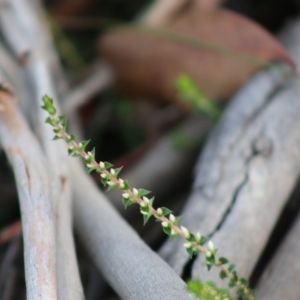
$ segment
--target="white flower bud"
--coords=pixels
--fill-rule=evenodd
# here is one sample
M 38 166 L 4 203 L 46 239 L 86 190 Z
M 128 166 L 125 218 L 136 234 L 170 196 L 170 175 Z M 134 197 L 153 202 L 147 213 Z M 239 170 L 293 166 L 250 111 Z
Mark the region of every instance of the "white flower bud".
M 122 196 L 124 199 L 128 199 L 130 195 L 127 193 L 123 193 Z
M 162 227 L 169 227 L 169 223 L 165 221 L 161 223 L 162 225 Z
M 148 212 L 144 211 L 141 211 L 141 214 L 146 215 L 148 215 Z
M 93 166 L 93 164 L 87 164 L 88 169 L 89 168 L 92 168 Z
M 102 162 L 99 163 L 100 169 L 105 169 L 105 164 Z
M 212 255 L 213 254 L 209 251 L 205 251 L 207 252 L 205 254 L 207 258 L 210 258 Z
M 111 181 L 109 181 L 106 183 L 110 186 L 115 186 L 116 185 L 115 182 Z
M 77 145 L 81 148 L 83 146 L 81 142 Z
M 122 190 L 125 186 L 124 181 L 121 179 L 119 179 L 119 186 Z
M 208 249 L 211 251 L 209 252 L 213 252 L 215 249 L 215 248 L 212 241 L 210 240 L 208 243 Z
M 190 238 L 190 234 L 187 228 L 183 226 L 181 226 L 181 230 L 182 230 L 184 235 L 186 239 L 189 239 Z
M 147 204 L 151 203 L 150 202 L 148 198 L 144 196 L 143 199 L 143 201 Z
M 89 159 L 89 155 L 87 154 L 85 154 L 84 157 L 85 160 Z
M 137 189 L 135 188 L 133 188 L 133 194 L 136 196 L 138 196 L 139 193 Z
M 71 145 L 70 147 L 69 145 L 69 150 L 71 150 L 71 151 L 75 149 L 75 147 Z
M 157 214 L 160 216 L 164 215 L 163 214 L 163 210 L 160 208 L 157 209 Z
M 188 249 L 189 248 L 191 248 L 193 246 L 192 243 L 188 242 L 186 244 L 185 242 L 183 246 Z
M 197 244 L 198 243 L 200 243 L 201 239 L 201 235 L 198 231 L 195 236 Z
M 103 173 L 105 174 L 101 174 L 100 176 L 105 179 L 106 177 L 107 179 L 107 174 Z
M 172 214 L 169 215 L 169 219 L 173 224 L 176 220 L 176 219 L 174 215 Z
M 177 234 L 175 230 L 172 228 L 171 231 L 171 235 L 176 235 Z
M 144 201 L 141 201 L 140 204 L 141 207 L 145 208 L 147 205 Z
M 111 169 L 110 170 L 111 175 L 115 175 L 115 171 L 113 168 Z

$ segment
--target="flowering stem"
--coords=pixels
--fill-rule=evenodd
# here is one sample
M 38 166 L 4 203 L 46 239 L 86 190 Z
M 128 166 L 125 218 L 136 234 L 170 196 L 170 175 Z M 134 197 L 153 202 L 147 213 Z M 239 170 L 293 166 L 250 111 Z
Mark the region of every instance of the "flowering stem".
M 53 105 L 52 99 L 45 95 L 43 98 L 44 105 L 42 108 L 49 112 L 49 116 L 46 120 L 53 128 L 55 135 L 55 139 L 63 139 L 69 146 L 68 151 L 70 156 L 78 156 L 82 157 L 86 165 L 88 172 L 95 171 L 99 173 L 104 186 L 108 186 L 108 190 L 115 188 L 120 188 L 123 192 L 123 201 L 125 208 L 133 203 L 137 203 L 140 207 L 140 211 L 144 218 L 144 224 L 148 221 L 151 216 L 160 221 L 164 232 L 172 238 L 180 236 L 186 240 L 184 246 L 191 257 L 200 252 L 205 254 L 206 264 L 209 271 L 213 265 L 220 268 L 220 278 L 229 278 L 229 287 L 237 286 L 238 290 L 238 294 L 249 300 L 255 300 L 254 292 L 248 286 L 248 281 L 243 278 L 239 278 L 235 269 L 235 266 L 231 264 L 227 267 L 224 265 L 229 263 L 227 259 L 223 257 L 217 258 L 216 255 L 217 250 L 211 241 L 209 241 L 206 249 L 203 245 L 208 239 L 208 237 L 202 236 L 198 231 L 195 235 L 183 226 L 179 227 L 180 217 L 175 217 L 168 208 L 162 207 L 155 209 L 153 206 L 154 197 L 149 199 L 145 196 L 151 192 L 141 189 L 131 188 L 128 182 L 118 177 L 121 168 L 114 169 L 110 163 L 106 162 L 97 162 L 95 159 L 95 151 L 87 152 L 85 149 L 89 141 L 77 143 L 74 135 L 67 133 L 66 128 L 67 123 L 65 116 L 56 116 L 56 109 Z

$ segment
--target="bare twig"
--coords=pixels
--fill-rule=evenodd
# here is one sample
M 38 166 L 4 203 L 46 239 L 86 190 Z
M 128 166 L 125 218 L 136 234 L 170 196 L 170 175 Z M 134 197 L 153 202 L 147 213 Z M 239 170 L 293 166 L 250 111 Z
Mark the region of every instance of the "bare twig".
M 17 184 L 21 208 L 23 229 L 25 260 L 25 270 L 27 285 L 27 295 L 28 299 L 57 299 L 56 295 L 57 291 L 56 278 L 55 255 L 55 220 L 49 200 L 50 198 L 49 179 L 47 173 L 48 166 L 37 142 L 30 131 L 25 121 L 15 105 L 11 91 L 2 87 L 0 94 L 0 137 L 1 143 L 13 168 Z
M 63 106 L 63 110 L 66 115 L 71 116 L 75 113 L 78 108 L 83 105 L 86 101 L 90 99 L 106 87 L 112 82 L 113 78 L 112 69 L 104 62 L 100 62 L 102 63 L 97 64 L 92 72 L 85 81 L 76 87 L 68 94 L 64 97 Z
M 53 81 L 51 64 L 52 60 L 51 55 L 48 49 L 51 45 L 47 35 L 43 30 L 43 25 L 39 17 L 39 8 L 31 1 L 24 1 L 14 0 L 9 2 L 6 7 L 12 18 L 12 21 L 23 31 L 15 31 L 16 37 L 16 44 L 9 40 L 11 34 L 9 25 L 5 27 L 5 36 L 17 53 L 18 57 L 22 57 L 24 65 L 26 68 L 28 77 L 32 83 L 33 89 L 32 93 L 36 102 L 31 104 L 36 108 L 37 117 L 36 122 L 45 152 L 49 160 L 49 164 L 47 170 L 47 174 L 49 174 L 48 183 L 50 190 L 51 208 L 56 217 L 55 220 L 55 227 L 56 259 L 57 269 L 56 274 L 58 286 L 57 294 L 59 299 L 83 299 L 83 292 L 80 281 L 74 246 L 71 223 L 71 209 L 70 186 L 68 175 L 68 168 L 66 164 L 66 157 L 63 144 L 54 146 L 50 141 L 52 134 L 44 125 L 44 115 L 39 108 L 41 98 L 44 93 L 57 94 Z M 18 52 L 17 41 L 17 36 L 24 36 L 29 46 L 24 57 L 24 53 Z M 8 19 L 4 18 L 1 20 L 4 25 Z

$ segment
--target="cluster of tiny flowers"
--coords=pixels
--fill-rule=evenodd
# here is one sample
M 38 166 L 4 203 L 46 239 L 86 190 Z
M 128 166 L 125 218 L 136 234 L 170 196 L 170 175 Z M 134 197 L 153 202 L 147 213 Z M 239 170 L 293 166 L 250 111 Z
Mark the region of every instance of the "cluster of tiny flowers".
M 198 231 L 195 235 L 183 226 L 179 227 L 178 225 L 180 218 L 173 215 L 171 210 L 165 207 L 153 208 L 154 197 L 150 198 L 146 197 L 150 192 L 144 189 L 131 188 L 128 182 L 118 177 L 122 168 L 112 168 L 112 164 L 108 162 L 102 162 L 97 163 L 95 159 L 95 149 L 88 151 L 85 150 L 90 141 L 85 141 L 78 143 L 75 140 L 75 136 L 67 133 L 66 128 L 67 123 L 65 117 L 61 116 L 57 117 L 55 108 L 53 104 L 53 100 L 47 96 L 43 96 L 44 105 L 41 107 L 46 110 L 49 114 L 46 122 L 53 126 L 55 135 L 54 139 L 64 139 L 68 145 L 68 152 L 70 156 L 79 156 L 83 158 L 88 172 L 95 171 L 100 174 L 102 184 L 109 190 L 119 187 L 123 192 L 122 197 L 125 208 L 135 203 L 139 205 L 140 211 L 144 220 L 145 225 L 152 215 L 157 221 L 161 222 L 162 229 L 166 234 L 172 238 L 179 236 L 183 237 L 185 240 L 184 246 L 189 255 L 192 256 L 201 252 L 205 254 L 205 259 L 208 270 L 213 266 L 217 266 L 221 269 L 220 278 L 229 278 L 229 287 L 237 286 L 239 294 L 248 297 L 244 299 L 255 300 L 253 292 L 248 287 L 248 282 L 242 278 L 238 278 L 234 265 L 229 265 L 228 269 L 224 265 L 230 262 L 225 258 L 216 258 L 217 250 L 211 241 L 208 242 L 207 249 L 202 245 L 208 241 L 208 237 L 201 235 Z M 219 299 L 227 300 L 226 298 Z
M 227 289 L 215 287 L 217 286 L 213 282 L 207 281 L 209 282 L 201 282 L 197 280 L 192 280 L 188 282 L 188 286 L 191 293 L 191 298 L 196 298 L 200 297 L 201 299 L 210 300 L 232 300 L 232 298 L 229 293 Z

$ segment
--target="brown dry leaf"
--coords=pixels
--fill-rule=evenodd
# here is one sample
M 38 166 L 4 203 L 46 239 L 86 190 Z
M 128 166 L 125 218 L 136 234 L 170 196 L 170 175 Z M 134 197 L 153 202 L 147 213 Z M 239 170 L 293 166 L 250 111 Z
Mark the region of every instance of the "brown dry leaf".
M 133 96 L 147 96 L 173 102 L 177 93 L 174 83 L 178 75 L 185 73 L 192 77 L 198 86 L 211 98 L 224 98 L 229 96 L 254 73 L 269 62 L 278 60 L 285 61 L 293 66 L 292 62 L 285 50 L 273 37 L 258 25 L 242 16 L 224 9 L 204 10 L 195 7 L 187 9 L 179 15 L 163 29 L 131 28 L 114 30 L 104 35 L 100 41 L 100 52 L 105 55 L 112 64 L 116 72 L 117 82 L 122 91 Z

